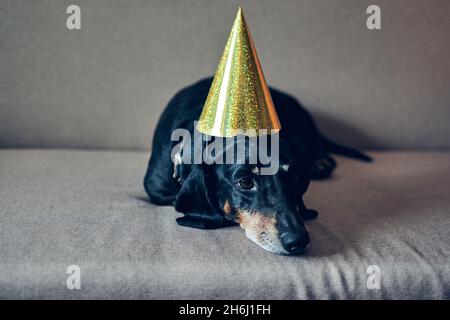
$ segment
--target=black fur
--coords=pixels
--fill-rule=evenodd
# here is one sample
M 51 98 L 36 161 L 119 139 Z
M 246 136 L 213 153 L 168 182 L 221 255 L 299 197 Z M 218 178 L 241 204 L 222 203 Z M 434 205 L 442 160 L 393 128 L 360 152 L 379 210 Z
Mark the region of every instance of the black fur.
M 171 160 L 171 150 L 177 142 L 170 141 L 173 129 L 184 128 L 194 133 L 194 121 L 198 120 L 211 85 L 212 77 L 200 81 L 178 92 L 171 100 L 161 116 L 153 138 L 152 152 L 144 182 L 144 186 L 152 202 L 159 205 L 174 205 L 177 211 L 184 213 L 183 217 L 176 219 L 180 225 L 201 228 L 216 228 L 235 224 L 232 218 L 225 216 L 223 207 L 225 199 L 231 201 L 233 208 L 237 207 L 265 211 L 269 205 L 261 202 L 274 203 L 278 211 L 291 215 L 298 211 L 304 220 L 317 217 L 317 211 L 306 209 L 301 198 L 308 186 L 310 179 L 323 179 L 329 177 L 337 165 L 329 153 L 336 153 L 365 161 L 371 161 L 370 157 L 358 151 L 334 143 L 320 134 L 312 118 L 296 99 L 271 87 L 271 94 L 282 128 L 280 132 L 280 155 L 284 161 L 294 162 L 294 168 L 285 178 L 282 173 L 272 179 L 258 180 L 262 188 L 279 189 L 280 193 L 272 191 L 271 199 L 256 197 L 251 198 L 241 191 L 236 195 L 229 192 L 234 186 L 232 181 L 234 173 L 227 176 L 226 172 L 229 168 L 222 165 L 181 165 L 177 168 L 178 178 L 173 178 L 174 166 Z M 304 228 L 301 222 L 278 217 L 279 221 L 290 220 L 286 225 L 297 225 Z M 246 165 L 232 165 L 233 171 L 242 170 Z M 297 176 L 294 186 L 290 183 L 292 176 Z M 294 189 L 291 198 L 288 190 Z

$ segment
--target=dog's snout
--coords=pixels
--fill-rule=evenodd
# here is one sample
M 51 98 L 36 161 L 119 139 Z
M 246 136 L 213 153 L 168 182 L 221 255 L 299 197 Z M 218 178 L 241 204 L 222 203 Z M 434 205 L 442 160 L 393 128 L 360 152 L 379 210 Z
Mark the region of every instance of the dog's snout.
M 307 248 L 309 244 L 309 236 L 307 232 L 305 231 L 304 231 L 296 233 L 288 232 L 283 233 L 280 238 L 283 248 L 290 254 L 300 254 L 306 251 Z

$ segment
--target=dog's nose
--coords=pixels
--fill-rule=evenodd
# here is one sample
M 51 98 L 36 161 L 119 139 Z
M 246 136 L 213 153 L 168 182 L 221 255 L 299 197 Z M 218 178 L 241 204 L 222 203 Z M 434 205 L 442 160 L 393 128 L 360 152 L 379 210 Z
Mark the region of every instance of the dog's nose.
M 304 232 L 294 233 L 290 232 L 286 232 L 282 234 L 280 238 L 282 245 L 286 251 L 290 254 L 299 254 L 305 252 L 308 246 L 310 240 L 308 234 L 305 230 Z

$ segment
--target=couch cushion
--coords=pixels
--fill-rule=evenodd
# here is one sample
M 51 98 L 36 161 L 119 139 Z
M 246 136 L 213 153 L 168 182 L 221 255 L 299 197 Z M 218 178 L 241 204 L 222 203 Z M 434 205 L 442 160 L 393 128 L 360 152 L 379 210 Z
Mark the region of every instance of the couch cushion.
M 107 149 L 146 149 L 165 105 L 178 90 L 214 73 L 218 64 L 239 5 L 242 5 L 268 83 L 299 98 L 313 114 L 323 132 L 344 144 L 367 148 L 450 148 L 450 61 L 449 20 L 450 1 L 442 0 L 414 1 L 409 0 L 375 1 L 381 8 L 382 30 L 366 29 L 366 9 L 373 2 L 357 0 L 327 1 L 269 0 L 226 1 L 220 0 L 164 1 L 97 0 L 59 1 L 1 0 L 0 5 L 0 76 L 0 147 L 81 147 Z M 77 3 L 81 9 L 81 31 L 70 31 L 65 27 L 66 9 L 70 3 Z
M 280 256 L 264 251 L 246 238 L 239 227 L 207 231 L 179 227 L 174 220 L 179 215 L 172 207 L 159 207 L 148 203 L 142 185 L 148 154 L 135 152 L 82 151 L 67 150 L 0 150 L 0 298 L 272 298 L 276 299 L 333 298 L 450 298 L 450 153 L 422 153 L 406 152 L 372 153 L 376 162 L 369 164 L 338 158 L 339 166 L 332 180 L 313 182 L 306 196 L 306 205 L 320 211 L 319 219 L 307 223 L 312 240 L 309 252 L 304 257 Z M 69 290 L 66 286 L 68 265 L 78 265 L 81 270 L 81 290 Z M 380 267 L 381 289 L 367 289 L 367 269 L 371 264 Z

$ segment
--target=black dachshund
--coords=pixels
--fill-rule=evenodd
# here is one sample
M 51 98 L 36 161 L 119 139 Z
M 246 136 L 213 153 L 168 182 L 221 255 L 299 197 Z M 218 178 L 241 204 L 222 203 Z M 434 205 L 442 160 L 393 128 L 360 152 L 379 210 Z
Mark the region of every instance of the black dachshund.
M 175 129 L 184 128 L 194 135 L 194 121 L 198 120 L 211 85 L 212 77 L 181 90 L 174 96 L 162 114 L 154 134 L 151 156 L 144 181 L 144 186 L 152 203 L 159 205 L 174 205 L 176 210 L 185 214 L 176 220 L 180 225 L 206 229 L 225 227 L 239 224 L 245 230 L 246 236 L 265 249 L 280 254 L 297 254 L 305 251 L 309 243 L 309 237 L 302 220 L 316 218 L 318 213 L 305 207 L 302 196 L 308 188 L 310 179 L 324 179 L 330 176 L 336 165 L 330 153 L 338 154 L 366 161 L 371 161 L 370 157 L 358 151 L 332 142 L 320 134 L 312 118 L 296 99 L 275 89 L 269 89 L 282 127 L 279 133 L 279 169 L 275 175 L 259 175 L 260 164 L 252 165 L 247 163 L 235 164 L 192 164 L 184 163 L 180 156 L 181 151 L 173 157 L 173 151 L 178 142 L 171 139 L 172 133 Z M 255 145 L 248 141 L 246 157 Z

